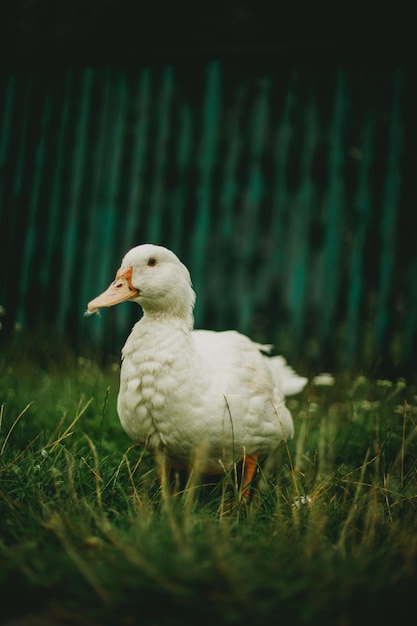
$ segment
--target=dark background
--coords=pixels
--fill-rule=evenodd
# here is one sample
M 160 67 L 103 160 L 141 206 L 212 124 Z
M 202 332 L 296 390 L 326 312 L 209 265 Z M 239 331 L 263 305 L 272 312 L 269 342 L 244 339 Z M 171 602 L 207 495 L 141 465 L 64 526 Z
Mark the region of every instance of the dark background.
M 148 240 L 173 246 L 173 212 L 183 210 L 183 225 L 175 250 L 190 268 L 198 294 L 197 325 L 220 329 L 232 327 L 274 344 L 303 370 L 347 367 L 389 374 L 415 374 L 417 291 L 417 247 L 415 238 L 416 184 L 416 52 L 413 10 L 401 5 L 247 2 L 137 2 L 126 0 L 27 0 L 1 3 L 1 103 L 3 146 L 0 185 L 0 242 L 3 256 L 14 272 L 1 270 L 0 305 L 4 307 L 2 340 L 16 331 L 16 324 L 31 332 L 43 326 L 65 333 L 77 350 L 117 354 L 137 311 L 107 311 L 99 321 L 81 318 L 87 301 L 107 285 L 125 249 L 122 230 L 130 218 L 135 223 L 130 244 Z M 146 149 L 139 168 L 143 178 L 137 207 L 142 216 L 152 207 L 147 224 L 125 208 L 134 180 L 129 176 L 142 124 L 148 124 Z M 232 216 L 233 234 L 225 234 L 220 197 L 229 184 L 236 187 Z M 95 282 L 91 270 L 100 228 L 105 229 L 105 261 Z M 285 159 L 285 202 L 277 205 L 273 196 L 279 159 Z M 233 178 L 227 172 L 232 140 L 243 145 Z M 289 132 L 288 153 L 279 153 L 279 141 Z M 233 269 L 230 286 L 225 283 L 225 267 Z M 139 91 L 149 78 L 149 100 Z M 179 146 L 190 143 L 180 164 Z M 215 301 L 218 292 L 225 294 L 225 302 Z M 287 126 L 282 126 L 289 100 Z M 280 253 L 289 265 L 279 265 Z M 109 244 L 115 218 L 114 241 Z
M 366 62 L 378 65 L 397 63 L 414 64 L 415 41 L 414 14 L 411 3 L 344 3 L 238 1 L 232 0 L 201 2 L 173 2 L 157 0 L 145 3 L 132 0 L 7 0 L 2 2 L 2 65 L 40 68 L 46 64 L 123 64 L 161 60 L 168 63 L 186 57 L 187 61 L 222 57 L 248 63 L 326 63 L 362 64 Z

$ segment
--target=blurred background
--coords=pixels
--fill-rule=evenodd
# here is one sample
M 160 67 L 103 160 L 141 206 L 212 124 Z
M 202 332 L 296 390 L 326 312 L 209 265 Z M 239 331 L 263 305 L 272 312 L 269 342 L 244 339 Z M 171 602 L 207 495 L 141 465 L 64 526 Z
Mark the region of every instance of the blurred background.
M 140 310 L 129 302 L 85 319 L 86 304 L 112 281 L 122 257 L 130 247 L 148 241 L 172 248 L 190 270 L 197 295 L 196 326 L 220 330 L 233 328 L 276 346 L 301 372 L 348 369 L 414 377 L 417 341 L 416 148 L 416 53 L 411 19 L 398 7 L 375 12 L 336 6 L 331 14 L 313 5 L 228 0 L 208 3 L 155 1 L 147 5 L 131 0 L 21 0 L 2 4 L 0 92 L 0 304 L 2 345 L 18 332 L 65 337 L 77 352 L 105 358 L 118 353 Z

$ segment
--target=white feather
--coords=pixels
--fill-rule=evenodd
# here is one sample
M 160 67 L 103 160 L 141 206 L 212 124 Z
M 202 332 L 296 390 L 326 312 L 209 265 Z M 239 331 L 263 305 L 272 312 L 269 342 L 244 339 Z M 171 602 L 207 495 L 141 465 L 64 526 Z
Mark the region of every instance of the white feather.
M 131 284 L 139 293 L 134 299 L 143 308 L 143 317 L 135 325 L 123 349 L 118 411 L 122 425 L 132 439 L 152 449 L 163 451 L 174 466 L 189 466 L 196 463 L 202 471 L 219 473 L 245 455 L 256 454 L 274 455 L 282 440 L 292 438 L 294 429 L 292 417 L 284 402 L 284 397 L 301 391 L 308 380 L 297 375 L 282 357 L 269 357 L 264 354 L 271 347 L 258 344 L 236 331 L 217 332 L 193 329 L 193 309 L 195 298 L 188 270 L 169 249 L 146 244 L 130 250 L 123 260 L 120 272 L 132 267 Z

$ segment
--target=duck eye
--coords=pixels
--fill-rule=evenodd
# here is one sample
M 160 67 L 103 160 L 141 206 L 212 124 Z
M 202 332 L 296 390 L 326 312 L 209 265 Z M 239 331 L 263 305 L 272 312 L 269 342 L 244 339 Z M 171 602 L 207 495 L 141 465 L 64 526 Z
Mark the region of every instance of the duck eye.
M 153 257 L 152 257 L 148 259 L 147 265 L 150 266 L 155 266 L 157 262 L 155 258 Z

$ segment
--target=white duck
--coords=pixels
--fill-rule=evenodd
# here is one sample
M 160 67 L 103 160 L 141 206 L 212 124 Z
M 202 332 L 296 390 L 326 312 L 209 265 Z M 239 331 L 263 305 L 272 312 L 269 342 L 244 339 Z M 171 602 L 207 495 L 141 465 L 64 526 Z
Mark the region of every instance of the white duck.
M 243 458 L 242 492 L 249 493 L 247 487 L 252 479 L 259 455 L 273 456 L 281 442 L 293 436 L 293 420 L 284 402 L 284 396 L 301 392 L 308 379 L 299 376 L 287 365 L 283 357 L 268 357 L 261 353 L 271 348 L 253 342 L 247 337 L 234 331 L 217 332 L 193 329 L 193 309 L 195 298 L 189 272 L 172 251 L 160 246 L 145 244 L 131 249 L 125 256 L 113 282 L 107 290 L 88 304 L 88 313 L 129 300 L 136 302 L 143 308 L 143 316 L 135 325 L 123 348 L 120 387 L 118 398 L 118 412 L 122 426 L 132 439 L 153 451 L 164 455 L 168 466 L 180 469 L 194 468 L 203 473 L 220 474 Z

